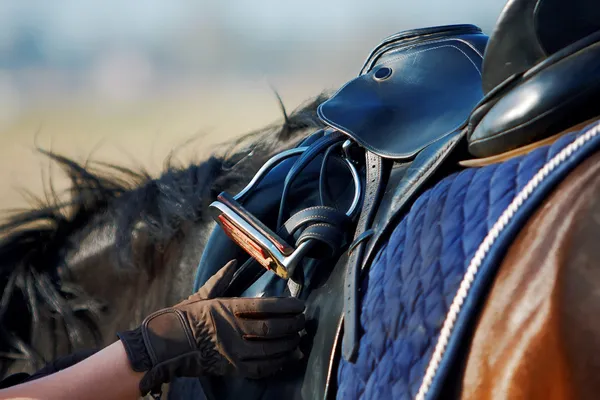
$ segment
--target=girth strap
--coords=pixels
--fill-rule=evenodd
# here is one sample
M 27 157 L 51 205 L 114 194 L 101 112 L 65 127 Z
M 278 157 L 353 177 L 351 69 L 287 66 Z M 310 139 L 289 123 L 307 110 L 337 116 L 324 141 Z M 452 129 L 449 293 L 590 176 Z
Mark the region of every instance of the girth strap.
M 307 253 L 307 257 L 312 258 L 330 258 L 334 256 L 344 244 L 344 236 L 339 227 L 329 224 L 315 224 L 306 228 L 295 243 L 298 245 L 309 240 L 316 240 L 316 245 L 311 248 Z
M 298 229 L 310 224 L 319 223 L 325 223 L 337 226 L 343 230 L 350 219 L 346 214 L 328 206 L 314 206 L 301 210 L 288 219 L 278 233 L 284 237 L 288 237 L 294 235 Z
M 343 213 L 331 207 L 325 206 L 314 206 L 300 211 L 293 215 L 277 233 L 287 240 L 289 237 L 297 237 L 295 241 L 296 247 L 308 240 L 315 240 L 317 243 L 309 251 L 306 256 L 311 258 L 322 259 L 333 257 L 343 248 L 345 240 L 345 231 L 351 221 L 350 217 Z M 299 235 L 295 234 L 300 231 Z
M 366 241 L 359 241 L 348 258 L 344 290 L 345 297 L 344 306 L 344 336 L 342 344 L 342 354 L 345 360 L 353 362 L 356 358 L 360 336 L 358 322 L 358 280 Z M 391 162 L 383 159 L 375 154 L 368 151 L 364 153 L 366 158 L 366 188 L 361 212 L 355 233 L 355 242 L 371 227 L 391 169 Z

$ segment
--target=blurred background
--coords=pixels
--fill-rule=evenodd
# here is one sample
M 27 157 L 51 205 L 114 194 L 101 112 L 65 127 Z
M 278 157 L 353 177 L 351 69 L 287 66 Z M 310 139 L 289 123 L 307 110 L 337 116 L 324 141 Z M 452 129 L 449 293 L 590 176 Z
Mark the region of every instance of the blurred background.
M 165 158 L 175 147 L 182 147 L 178 157 L 181 161 L 206 155 L 214 144 L 282 119 L 272 87 L 278 91 L 289 111 L 323 91 L 335 89 L 355 76 L 369 52 L 384 37 L 405 29 L 457 23 L 474 23 L 489 34 L 506 0 L 381 0 L 377 1 L 337 0 L 139 0 L 1 0 L 0 5 L 0 209 L 26 206 L 23 198 L 15 188 L 24 187 L 37 194 L 42 194 L 42 171 L 50 172 L 48 160 L 35 151 L 36 146 L 62 153 L 79 161 L 89 158 L 130 166 L 141 165 L 154 174 L 160 173 Z M 64 187 L 65 181 L 55 168 L 52 174 L 58 187 Z

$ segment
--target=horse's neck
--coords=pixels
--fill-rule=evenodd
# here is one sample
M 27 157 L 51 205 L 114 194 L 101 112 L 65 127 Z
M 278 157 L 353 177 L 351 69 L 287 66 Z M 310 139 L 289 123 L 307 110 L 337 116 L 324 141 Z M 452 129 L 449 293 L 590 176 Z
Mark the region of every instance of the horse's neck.
M 104 345 L 114 342 L 116 331 L 131 328 L 140 323 L 147 314 L 179 302 L 190 294 L 195 270 L 205 242 L 206 229 L 212 227 L 212 223 L 189 223 L 182 226 L 181 235 L 176 235 L 167 242 L 160 246 L 147 239 L 142 230 L 133 234 L 131 257 L 126 260 L 119 256 L 123 252 L 115 238 L 116 222 L 111 218 L 99 222 L 96 227 L 74 235 L 71 239 L 73 250 L 67 252 L 65 259 L 68 270 L 63 277 L 64 281 L 82 288 L 87 295 L 105 305 L 106 309 L 98 315 L 97 325 Z M 87 340 L 79 345 L 86 347 L 95 345 L 94 341 Z
M 494 164 L 498 164 L 506 161 L 526 154 L 538 148 L 552 144 L 561 137 L 570 133 L 578 131 L 590 124 L 596 121 L 600 120 L 600 115 L 564 130 L 561 132 L 530 144 L 493 156 L 483 158 L 479 158 L 460 161 L 459 165 L 463 167 L 481 167 Z

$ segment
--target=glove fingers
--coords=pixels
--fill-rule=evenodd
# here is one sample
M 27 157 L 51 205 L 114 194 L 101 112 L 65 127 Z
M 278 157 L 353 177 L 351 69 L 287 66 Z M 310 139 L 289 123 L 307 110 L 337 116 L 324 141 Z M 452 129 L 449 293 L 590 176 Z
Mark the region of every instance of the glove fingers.
M 299 299 L 291 297 L 271 297 L 267 298 L 248 298 L 232 300 L 232 308 L 235 316 L 242 319 L 260 319 L 277 318 L 283 316 L 288 317 L 293 315 L 302 313 L 304 310 L 304 302 Z
M 305 318 L 304 314 L 297 314 L 297 315 L 285 318 L 275 318 L 264 320 L 252 320 L 250 319 L 240 320 L 240 327 L 243 333 L 244 339 L 252 340 L 269 339 L 277 338 L 295 334 L 304 329 L 305 323 Z
M 207 281 L 193 297 L 197 297 L 200 299 L 209 299 L 218 297 L 224 293 L 230 283 L 233 276 L 236 270 L 237 264 L 237 260 L 231 260 Z
M 286 336 L 274 339 L 245 340 L 238 354 L 240 360 L 244 361 L 257 360 L 261 360 L 280 357 L 282 355 L 291 352 L 296 349 L 300 341 L 300 336 L 296 334 Z

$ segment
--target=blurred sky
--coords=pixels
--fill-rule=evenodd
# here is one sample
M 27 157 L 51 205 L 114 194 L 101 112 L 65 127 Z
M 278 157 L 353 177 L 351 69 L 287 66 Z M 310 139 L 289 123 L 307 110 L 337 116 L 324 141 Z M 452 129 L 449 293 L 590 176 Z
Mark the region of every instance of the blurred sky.
M 55 101 L 80 95 L 104 98 L 108 101 L 132 101 L 160 90 L 173 90 L 179 86 L 193 87 L 260 77 L 310 79 L 324 85 L 342 83 L 356 72 L 369 49 L 385 36 L 409 28 L 456 23 L 474 23 L 489 32 L 505 0 L 395 0 L 367 1 L 345 0 L 220 0 L 203 1 L 181 0 L 2 0 L 0 4 L 0 100 L 5 118 L 22 111 L 35 102 Z

